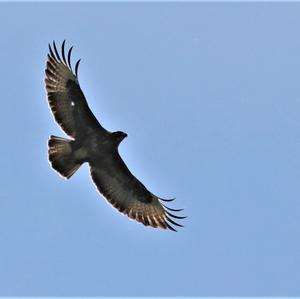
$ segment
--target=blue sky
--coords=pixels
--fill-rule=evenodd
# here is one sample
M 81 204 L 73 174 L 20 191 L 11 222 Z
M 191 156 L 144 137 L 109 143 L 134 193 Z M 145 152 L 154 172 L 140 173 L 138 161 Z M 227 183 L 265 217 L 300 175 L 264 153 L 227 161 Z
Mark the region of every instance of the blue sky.
M 0 3 L 1 92 L 0 203 L 0 296 L 265 296 L 300 296 L 300 48 L 300 3 L 266 3 L 52 3 Z M 80 84 L 95 115 L 108 130 L 124 130 L 129 135 L 120 148 L 121 155 L 133 173 L 154 193 L 162 197 L 177 197 L 174 208 L 185 208 L 185 227 L 177 233 L 147 228 L 128 219 L 109 206 L 97 192 L 90 179 L 87 165 L 83 166 L 70 181 L 62 180 L 50 167 L 47 160 L 47 140 L 50 134 L 65 136 L 53 120 L 48 109 L 43 81 L 48 42 L 55 39 L 58 43 L 67 38 L 67 45 L 74 45 L 73 59 L 82 58 L 79 74 Z

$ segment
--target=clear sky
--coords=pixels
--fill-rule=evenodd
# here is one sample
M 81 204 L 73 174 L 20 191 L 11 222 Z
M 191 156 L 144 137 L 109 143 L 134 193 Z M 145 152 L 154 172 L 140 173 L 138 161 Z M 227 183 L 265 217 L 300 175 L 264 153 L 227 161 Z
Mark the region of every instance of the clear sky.
M 0 3 L 0 65 L 1 92 L 0 203 L 0 296 L 267 296 L 300 296 L 300 10 L 300 4 L 268 3 L 98 3 L 32 4 Z M 47 159 L 47 140 L 50 134 L 65 136 L 53 120 L 48 108 L 43 80 L 48 43 L 54 39 L 59 43 L 66 38 L 68 46 L 74 45 L 73 59 L 82 58 L 79 74 L 81 86 L 93 111 L 104 127 L 110 130 L 123 130 L 129 134 L 120 147 L 121 155 L 133 173 L 154 193 L 162 197 L 176 197 L 173 208 L 184 208 L 188 218 L 181 222 L 186 226 L 177 233 L 148 228 L 129 220 L 114 209 L 97 193 L 85 164 L 68 182 L 50 168 Z

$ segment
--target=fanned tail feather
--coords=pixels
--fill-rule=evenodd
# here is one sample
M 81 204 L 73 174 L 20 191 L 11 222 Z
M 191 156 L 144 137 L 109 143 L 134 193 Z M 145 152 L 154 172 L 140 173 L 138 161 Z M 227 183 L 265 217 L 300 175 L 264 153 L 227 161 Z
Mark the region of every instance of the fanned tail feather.
M 49 160 L 54 170 L 56 170 L 59 174 L 65 178 L 69 179 L 77 170 L 82 164 L 75 160 L 72 150 L 71 144 L 71 140 L 55 136 L 51 136 L 48 142 L 48 150 Z

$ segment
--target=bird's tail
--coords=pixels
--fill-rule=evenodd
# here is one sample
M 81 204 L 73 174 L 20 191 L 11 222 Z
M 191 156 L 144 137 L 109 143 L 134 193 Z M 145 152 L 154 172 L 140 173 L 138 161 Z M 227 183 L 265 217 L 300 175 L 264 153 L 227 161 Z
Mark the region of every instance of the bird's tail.
M 74 156 L 74 152 L 72 150 L 71 144 L 71 140 L 51 135 L 48 144 L 48 150 L 49 160 L 54 170 L 56 170 L 59 174 L 65 178 L 69 179 L 77 170 L 81 165 L 81 163 L 77 161 Z

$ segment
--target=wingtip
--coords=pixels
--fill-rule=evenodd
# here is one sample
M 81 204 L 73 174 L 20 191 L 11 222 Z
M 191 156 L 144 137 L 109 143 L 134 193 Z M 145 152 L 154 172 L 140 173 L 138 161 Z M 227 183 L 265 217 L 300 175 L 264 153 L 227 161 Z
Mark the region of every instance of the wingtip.
M 53 41 L 53 46 L 57 60 L 61 62 L 61 59 L 59 54 L 54 40 Z
M 73 48 L 73 46 L 71 46 L 68 52 L 68 65 L 71 70 L 72 70 L 71 61 L 71 55 Z
M 77 78 L 78 76 L 78 70 L 81 59 L 80 59 L 76 62 L 75 69 L 75 74 Z
M 177 230 L 171 226 L 171 225 L 166 222 L 167 228 L 172 231 L 175 232 L 177 232 Z
M 64 38 L 64 41 L 62 43 L 61 49 L 63 61 L 65 64 L 66 66 L 67 64 L 65 56 L 65 44 L 66 40 Z
M 159 198 L 161 200 L 165 202 L 170 202 L 175 200 L 176 198 L 167 199 Z
M 161 202 L 160 204 L 162 205 L 165 210 L 165 221 L 168 226 L 169 224 L 168 228 L 172 227 L 173 228 L 170 224 L 172 224 L 180 227 L 184 227 L 183 225 L 179 224 L 171 219 L 172 218 L 181 220 L 187 218 L 187 216 L 179 216 L 175 215 L 172 213 L 170 212 L 175 212 L 175 213 L 183 211 L 185 209 L 175 209 L 167 207 L 166 205 Z M 175 200 L 177 198 L 167 199 L 166 199 L 158 198 L 162 201 L 170 202 Z
M 50 43 L 48 43 L 49 52 L 51 57 L 54 58 L 55 58 L 53 51 L 51 47 Z M 49 57 L 49 54 L 48 55 Z
M 185 209 L 176 209 L 170 208 L 165 205 L 162 203 L 160 204 L 165 208 L 170 211 L 177 212 L 183 211 Z
M 170 218 L 166 215 L 165 216 L 166 218 L 170 223 L 179 227 L 184 227 L 184 226 L 178 223 L 177 223 Z
M 178 216 L 171 213 L 167 211 L 165 211 L 167 215 L 176 219 L 185 219 L 188 217 L 186 216 Z

